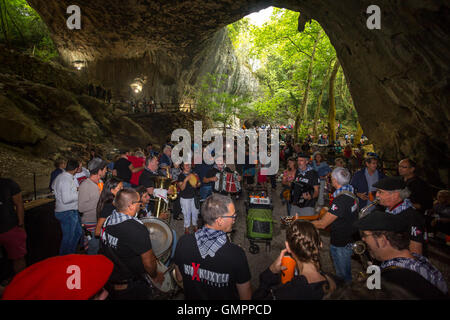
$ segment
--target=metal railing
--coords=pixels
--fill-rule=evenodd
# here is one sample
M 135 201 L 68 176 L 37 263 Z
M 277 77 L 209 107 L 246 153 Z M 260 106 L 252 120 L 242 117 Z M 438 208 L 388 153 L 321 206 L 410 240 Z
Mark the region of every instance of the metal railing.
M 125 103 L 115 103 L 115 107 L 117 107 L 123 110 L 128 111 L 129 114 L 139 114 L 162 113 L 166 113 L 185 112 L 189 113 L 194 112 L 195 108 L 194 104 L 165 103 L 149 104 L 140 104 L 136 105 Z

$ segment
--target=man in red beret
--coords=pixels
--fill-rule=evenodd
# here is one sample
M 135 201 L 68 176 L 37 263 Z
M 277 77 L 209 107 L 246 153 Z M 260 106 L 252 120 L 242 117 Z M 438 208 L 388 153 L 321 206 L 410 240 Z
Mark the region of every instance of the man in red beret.
M 108 296 L 108 293 L 103 287 L 111 275 L 114 265 L 109 259 L 102 255 L 90 255 L 70 254 L 68 255 L 58 256 L 46 259 L 30 266 L 15 276 L 12 281 L 6 288 L 3 297 L 4 300 L 86 300 L 90 299 L 103 300 Z

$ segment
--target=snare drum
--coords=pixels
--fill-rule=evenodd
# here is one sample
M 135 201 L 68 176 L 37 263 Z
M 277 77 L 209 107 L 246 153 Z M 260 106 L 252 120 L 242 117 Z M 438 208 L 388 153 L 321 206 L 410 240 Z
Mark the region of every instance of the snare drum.
M 172 231 L 167 223 L 158 218 L 152 217 L 149 217 L 140 219 L 142 221 L 149 231 L 152 245 L 152 249 L 154 253 L 158 260 L 165 264 L 171 255 L 171 251 L 173 242 L 174 241 Z

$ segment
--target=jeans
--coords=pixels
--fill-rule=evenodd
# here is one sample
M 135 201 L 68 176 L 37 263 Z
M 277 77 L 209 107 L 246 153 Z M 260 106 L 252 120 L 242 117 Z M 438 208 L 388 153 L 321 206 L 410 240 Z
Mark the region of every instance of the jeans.
M 76 253 L 76 250 L 79 242 L 82 235 L 82 231 L 81 222 L 79 214 L 77 210 L 68 210 L 70 211 L 55 212 L 55 216 L 59 221 L 61 225 L 62 234 L 62 238 L 60 248 L 60 255 L 72 254 Z
M 330 252 L 336 272 L 336 275 L 341 278 L 346 282 L 352 282 L 351 266 L 352 246 L 352 242 L 343 247 L 338 247 L 330 244 Z
M 324 205 L 324 192 L 326 181 L 325 179 L 320 179 L 319 194 L 317 204 L 319 207 L 323 207 Z
M 203 200 L 210 196 L 213 192 L 213 190 L 212 192 L 213 187 L 209 185 L 204 185 L 206 186 L 201 186 L 199 191 L 200 195 L 200 198 Z
M 290 216 L 291 216 L 291 209 L 292 205 L 288 202 L 286 203 L 287 205 L 287 215 Z

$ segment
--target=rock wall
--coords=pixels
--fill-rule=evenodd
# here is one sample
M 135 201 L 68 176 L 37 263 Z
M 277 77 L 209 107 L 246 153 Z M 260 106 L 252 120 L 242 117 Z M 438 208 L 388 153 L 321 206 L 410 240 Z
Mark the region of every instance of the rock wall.
M 60 53 L 69 62 L 79 58 L 90 61 L 141 59 L 146 52 L 157 67 L 164 66 L 160 73 L 168 84 L 163 86 L 161 81 L 150 82 L 161 95 L 179 97 L 186 82 L 195 78 L 192 65 L 201 60 L 200 56 L 218 30 L 250 13 L 272 5 L 301 12 L 300 25 L 311 19 L 317 20 L 322 26 L 336 49 L 337 54 L 349 83 L 350 90 L 364 133 L 376 144 L 377 150 L 385 156 L 394 160 L 407 156 L 414 158 L 424 169 L 428 180 L 436 186 L 448 185 L 449 141 L 449 55 L 449 2 L 444 0 L 406 1 L 378 0 L 376 4 L 381 8 L 381 30 L 369 30 L 366 25 L 368 6 L 374 4 L 368 0 L 349 0 L 345 1 L 327 0 L 214 0 L 156 1 L 137 0 L 130 2 L 117 0 L 77 1 L 82 10 L 82 29 L 73 31 L 65 27 L 66 8 L 73 3 L 68 0 L 28 0 L 48 25 Z M 131 64 L 137 71 L 143 64 Z

